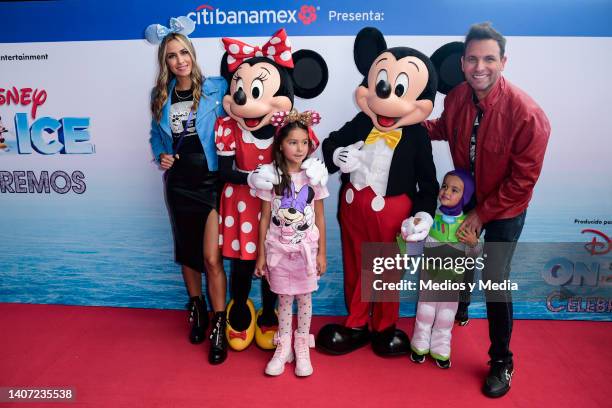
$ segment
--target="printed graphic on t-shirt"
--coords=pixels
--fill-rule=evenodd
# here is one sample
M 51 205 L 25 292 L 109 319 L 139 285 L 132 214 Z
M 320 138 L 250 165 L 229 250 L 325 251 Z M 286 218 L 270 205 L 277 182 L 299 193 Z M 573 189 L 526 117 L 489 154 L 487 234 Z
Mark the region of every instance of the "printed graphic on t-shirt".
M 272 224 L 280 230 L 280 242 L 286 244 L 296 244 L 301 242 L 314 224 L 314 210 L 312 205 L 315 194 L 314 189 L 307 184 L 302 186 L 300 190 L 296 191 L 295 184 L 291 182 L 290 189 L 286 190 L 284 196 L 277 197 L 273 200 L 272 209 Z
M 477 141 L 477 134 L 480 123 L 481 113 L 479 112 L 476 116 L 471 135 L 470 140 L 469 156 L 471 171 L 473 175 L 475 172 L 476 147 Z
M 173 136 L 176 138 L 181 136 L 184 130 L 187 129 L 185 137 L 193 136 L 197 134 L 195 125 L 196 121 L 196 112 L 193 112 L 191 120 L 187 123 L 193 102 L 191 101 L 180 101 L 182 102 L 172 103 L 170 111 L 170 124 Z

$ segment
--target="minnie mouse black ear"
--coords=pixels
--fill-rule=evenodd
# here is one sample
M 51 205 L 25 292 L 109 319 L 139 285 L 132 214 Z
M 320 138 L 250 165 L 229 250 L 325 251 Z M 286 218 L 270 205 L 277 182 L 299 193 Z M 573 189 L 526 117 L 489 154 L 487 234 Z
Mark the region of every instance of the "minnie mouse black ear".
M 354 61 L 359 71 L 362 75 L 367 76 L 370 68 L 374 61 L 381 52 L 388 48 L 383 35 L 378 29 L 371 27 L 366 27 L 359 31 L 356 37 L 354 45 Z
M 225 78 L 228 83 L 230 82 L 232 75 L 229 71 L 227 60 L 228 54 L 226 51 L 221 59 L 220 73 L 223 78 Z
M 311 50 L 303 49 L 293 53 L 292 57 L 294 65 L 293 69 L 289 71 L 293 83 L 294 93 L 297 96 L 306 99 L 314 98 L 322 93 L 326 86 L 328 79 L 328 70 L 326 62 L 321 55 Z
M 464 53 L 464 42 L 451 42 L 440 47 L 430 58 L 435 68 L 438 78 L 438 92 L 446 95 L 456 86 L 463 82 L 465 80 L 463 72 L 461 68 L 461 58 Z

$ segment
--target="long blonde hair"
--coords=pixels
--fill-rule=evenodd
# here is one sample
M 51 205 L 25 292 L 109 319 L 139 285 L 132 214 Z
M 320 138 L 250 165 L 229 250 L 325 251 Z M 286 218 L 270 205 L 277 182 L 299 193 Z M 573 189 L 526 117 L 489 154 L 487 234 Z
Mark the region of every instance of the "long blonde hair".
M 186 48 L 190 55 L 192 62 L 192 70 L 190 76 L 192 82 L 193 96 L 193 100 L 192 111 L 197 111 L 202 91 L 202 84 L 204 81 L 199 65 L 197 63 L 195 50 L 191 42 L 186 36 L 176 33 L 171 33 L 165 37 L 158 47 L 158 62 L 159 70 L 151 106 L 152 113 L 155 120 L 160 123 L 163 107 L 168 99 L 168 84 L 175 76 L 168 68 L 166 60 L 166 50 L 168 42 L 172 40 L 176 40 Z

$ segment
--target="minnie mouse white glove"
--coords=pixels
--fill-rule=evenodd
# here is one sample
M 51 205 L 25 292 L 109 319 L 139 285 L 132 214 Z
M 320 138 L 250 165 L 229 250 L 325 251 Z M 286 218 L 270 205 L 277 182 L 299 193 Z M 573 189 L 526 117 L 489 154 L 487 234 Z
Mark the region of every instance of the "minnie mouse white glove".
M 417 212 L 414 216 L 403 221 L 401 227 L 401 233 L 404 240 L 410 242 L 415 242 L 424 240 L 426 238 L 433 223 L 432 217 L 426 212 Z M 416 219 L 418 222 L 414 223 Z
M 272 190 L 275 185 L 280 183 L 280 178 L 279 174 L 280 170 L 277 172 L 275 166 L 271 164 L 265 164 L 260 166 L 255 170 L 248 175 L 247 180 L 248 185 L 252 189 L 268 190 Z
M 315 186 L 318 184 L 325 186 L 328 180 L 329 176 L 328 171 L 324 163 L 317 158 L 307 158 L 302 164 L 300 168 L 306 170 L 306 175 L 309 179 L 311 185 Z
M 333 163 L 340 168 L 341 173 L 350 173 L 361 167 L 363 161 L 364 153 L 360 150 L 364 143 L 363 141 L 359 141 L 351 145 L 344 147 L 337 148 L 334 152 L 333 157 Z

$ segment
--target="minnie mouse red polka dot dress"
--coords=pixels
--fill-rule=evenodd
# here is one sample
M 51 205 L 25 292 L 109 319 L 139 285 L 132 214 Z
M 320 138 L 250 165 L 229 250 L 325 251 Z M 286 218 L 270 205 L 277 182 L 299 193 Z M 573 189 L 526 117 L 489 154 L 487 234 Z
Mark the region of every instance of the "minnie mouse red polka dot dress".
M 258 228 L 261 213 L 261 200 L 255 196 L 255 190 L 251 190 L 248 185 L 226 183 L 221 193 L 219 225 L 219 245 L 224 257 L 246 260 L 257 260 Z M 237 170 L 245 173 L 253 171 L 261 164 L 268 164 L 272 162 L 272 148 L 273 138 L 262 140 L 256 139 L 251 133 L 240 128 L 237 122 L 230 117 L 218 118 L 215 127 L 217 154 L 221 156 L 235 156 L 235 163 Z

